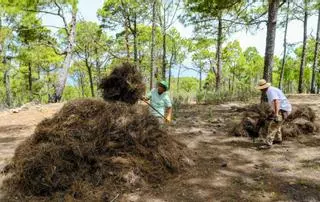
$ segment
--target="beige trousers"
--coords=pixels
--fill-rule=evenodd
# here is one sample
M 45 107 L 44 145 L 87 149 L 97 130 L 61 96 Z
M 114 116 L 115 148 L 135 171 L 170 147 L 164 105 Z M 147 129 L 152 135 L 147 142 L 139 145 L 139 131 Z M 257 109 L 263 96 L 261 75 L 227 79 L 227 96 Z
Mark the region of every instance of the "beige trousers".
M 274 121 L 276 120 L 271 120 L 268 125 L 267 130 L 267 134 L 265 142 L 267 144 L 270 146 L 275 142 L 282 142 L 282 134 L 281 129 L 284 122 L 287 118 L 289 114 L 288 112 L 281 110 L 280 111 L 280 112 L 282 120 L 281 120 L 278 122 Z

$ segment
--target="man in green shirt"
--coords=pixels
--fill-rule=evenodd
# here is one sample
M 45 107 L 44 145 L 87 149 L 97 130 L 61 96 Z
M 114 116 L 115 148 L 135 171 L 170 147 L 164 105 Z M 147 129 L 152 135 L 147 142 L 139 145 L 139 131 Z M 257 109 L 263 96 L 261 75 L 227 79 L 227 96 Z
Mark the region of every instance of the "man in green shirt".
M 165 117 L 165 121 L 169 123 L 171 122 L 172 116 L 172 105 L 168 92 L 168 84 L 166 81 L 162 81 L 158 83 L 157 88 L 152 89 L 147 95 L 145 99 L 143 100 L 147 101 L 150 100 L 150 103 L 152 107 L 150 107 L 150 111 L 153 115 L 159 119 L 160 123 L 163 123 L 163 117 Z M 154 109 L 151 108 L 153 107 Z

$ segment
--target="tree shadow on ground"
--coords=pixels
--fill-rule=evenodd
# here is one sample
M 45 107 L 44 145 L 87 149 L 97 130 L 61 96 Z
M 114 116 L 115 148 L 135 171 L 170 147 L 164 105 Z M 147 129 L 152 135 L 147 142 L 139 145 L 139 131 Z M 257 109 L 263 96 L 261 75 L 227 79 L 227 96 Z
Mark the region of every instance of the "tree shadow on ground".
M 188 116 L 195 116 L 189 111 L 198 111 L 195 109 L 191 109 L 186 113 L 180 113 L 180 121 L 179 126 L 184 132 L 175 135 L 177 139 L 187 143 L 192 142 L 192 150 L 196 153 L 194 161 L 196 164 L 179 178 L 168 181 L 166 185 L 160 189 L 154 190 L 148 194 L 161 201 L 183 201 L 187 202 L 200 201 L 293 201 L 320 201 L 320 177 L 316 176 L 319 170 L 320 162 L 319 158 L 315 158 L 310 160 L 311 156 L 304 158 L 304 154 L 308 154 L 311 149 L 315 157 L 317 154 L 315 147 L 320 146 L 320 141 L 319 136 L 312 136 L 304 138 L 302 142 L 295 140 L 285 141 L 283 145 L 275 145 L 269 150 L 264 150 L 258 151 L 256 147 L 260 144 L 255 143 L 249 138 L 238 138 L 227 135 L 227 126 L 225 122 L 221 124 L 222 128 L 216 126 L 221 123 L 207 125 L 192 125 L 192 131 L 188 129 L 193 120 Z M 204 122 L 210 123 L 206 117 L 222 118 L 225 121 L 242 115 L 237 115 L 225 109 L 214 109 L 210 116 L 209 109 L 203 108 L 200 114 L 194 117 L 201 124 Z M 194 130 L 205 130 L 208 132 L 198 133 L 193 133 Z M 148 198 L 142 198 L 138 201 L 147 201 Z M 312 176 L 308 173 L 313 171 L 317 172 Z M 216 133 L 210 133 L 212 128 Z M 191 131 L 193 135 L 188 135 Z
M 8 125 L 4 126 L 0 126 L 0 133 L 5 133 L 5 134 L 13 131 L 22 130 L 30 128 L 30 126 L 22 125 Z
M 284 155 L 279 150 L 285 151 L 290 146 L 284 145 L 278 145 L 274 146 L 274 150 L 257 151 L 253 142 L 248 138 L 247 140 L 243 138 L 238 140 L 231 138 L 217 138 L 210 142 L 206 141 L 199 141 L 197 148 L 195 148 L 198 152 L 198 157 L 196 161 L 196 167 L 185 176 L 185 180 L 179 183 L 178 188 L 169 187 L 168 189 L 179 189 L 174 191 L 167 189 L 168 193 L 172 193 L 177 192 L 173 200 L 171 195 L 164 198 L 165 200 L 169 199 L 175 201 L 270 201 L 320 201 L 320 179 L 311 180 L 299 175 L 294 175 L 288 176 L 288 171 L 290 174 L 290 169 L 280 166 L 275 168 L 273 163 L 263 157 Z M 311 167 L 320 166 L 320 159 L 314 159 L 307 162 L 302 162 L 302 167 Z M 292 149 L 286 152 L 286 157 L 294 156 L 296 150 Z M 257 159 L 252 160 L 250 154 L 255 155 L 261 152 Z M 299 170 L 301 166 L 298 161 L 295 169 Z
M 279 191 L 283 193 L 283 196 L 285 200 L 292 201 L 303 201 L 307 202 L 316 201 L 320 201 L 320 187 L 319 182 L 312 182 L 303 180 L 298 178 L 297 180 L 296 178 L 296 183 L 294 184 L 287 183 L 278 185 L 279 187 Z
M 304 141 L 300 141 L 298 142 L 308 147 L 320 147 L 320 137 L 318 136 L 313 136 L 308 139 L 309 140 Z
M 320 171 L 320 157 L 318 158 L 311 159 L 309 160 L 305 160 L 301 161 L 302 165 L 302 167 L 307 168 L 312 168 L 319 169 Z M 320 190 L 319 191 L 320 193 Z
M 19 138 L 15 137 L 0 137 L 0 143 L 9 143 L 17 140 Z
M 285 170 L 274 169 L 270 162 L 261 159 L 253 166 L 253 162 L 240 155 L 233 153 L 233 149 L 216 149 L 211 152 L 199 153 L 196 163 L 197 165 L 186 175 L 184 179 L 173 186 L 167 187 L 163 193 L 165 198 L 158 196 L 165 200 L 170 199 L 170 201 L 259 201 L 320 201 L 320 183 L 319 179 L 312 180 L 297 176 L 288 176 L 284 175 Z M 233 159 L 225 158 L 220 152 L 232 154 Z M 167 193 L 178 193 L 173 196 Z

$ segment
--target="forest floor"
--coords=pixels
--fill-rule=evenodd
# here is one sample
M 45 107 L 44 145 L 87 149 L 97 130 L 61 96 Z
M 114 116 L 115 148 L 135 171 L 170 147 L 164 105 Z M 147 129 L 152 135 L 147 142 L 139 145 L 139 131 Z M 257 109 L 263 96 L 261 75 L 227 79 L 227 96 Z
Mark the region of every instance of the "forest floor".
M 159 202 L 168 201 L 245 201 L 320 201 L 320 134 L 309 136 L 302 136 L 290 141 L 286 141 L 281 145 L 274 145 L 270 150 L 258 150 L 255 144 L 248 138 L 233 137 L 228 134 L 233 124 L 241 119 L 242 114 L 233 110 L 235 106 L 246 106 L 242 103 L 229 103 L 218 105 L 194 105 L 182 106 L 176 113 L 176 123 L 168 128 L 171 134 L 179 141 L 185 144 L 194 154 L 194 164 L 184 173 L 173 179 L 168 180 L 159 188 L 143 188 L 131 193 L 124 194 L 119 197 L 118 201 L 154 201 Z M 0 170 L 12 156 L 17 145 L 32 133 L 36 125 L 43 119 L 51 116 L 61 108 L 62 104 L 52 104 L 40 106 L 31 106 L 27 110 L 14 113 L 7 111 L 0 112 Z M 320 116 L 320 96 L 304 95 L 293 95 L 288 98 L 294 106 L 304 104 L 309 106 L 316 111 L 317 116 Z M 316 120 L 320 124 L 320 118 Z

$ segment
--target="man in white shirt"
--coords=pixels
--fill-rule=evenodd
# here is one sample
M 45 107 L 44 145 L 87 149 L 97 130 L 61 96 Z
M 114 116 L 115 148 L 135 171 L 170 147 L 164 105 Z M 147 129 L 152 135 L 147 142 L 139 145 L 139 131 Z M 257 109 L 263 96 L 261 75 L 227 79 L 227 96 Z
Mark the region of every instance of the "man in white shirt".
M 273 120 L 269 123 L 267 135 L 266 140 L 267 145 L 271 146 L 272 145 L 274 141 L 280 142 L 281 144 L 282 140 L 281 127 L 283 122 L 288 116 L 291 112 L 292 111 L 292 107 L 288 100 L 284 94 L 281 90 L 275 87 L 271 86 L 271 84 L 266 82 L 266 80 L 262 79 L 258 82 L 258 84 L 256 88 L 266 93 L 268 99 L 268 103 L 269 103 L 273 110 L 273 116 L 274 114 Z

